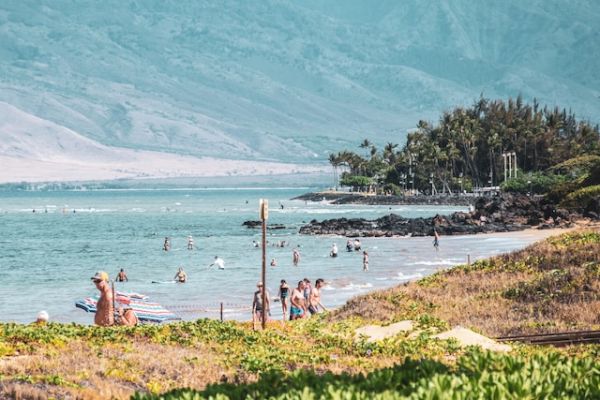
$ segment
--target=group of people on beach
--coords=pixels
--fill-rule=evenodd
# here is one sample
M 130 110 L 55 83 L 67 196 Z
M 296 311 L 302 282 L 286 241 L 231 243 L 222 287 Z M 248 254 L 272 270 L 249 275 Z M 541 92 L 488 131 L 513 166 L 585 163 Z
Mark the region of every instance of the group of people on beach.
M 321 290 L 325 283 L 323 279 L 319 278 L 315 282 L 313 287 L 309 278 L 305 278 L 299 281 L 296 287 L 291 288 L 284 279 L 281 280 L 277 296 L 275 300 L 281 303 L 283 316 L 283 320 L 286 320 L 289 313 L 289 320 L 294 320 L 308 317 L 312 315 L 328 310 L 321 302 Z M 262 282 L 258 282 L 257 289 L 254 293 L 252 308 L 253 322 L 262 321 L 263 310 L 264 310 L 267 321 L 270 315 L 270 296 Z M 263 291 L 265 300 L 263 305 Z M 288 298 L 289 300 L 289 311 L 288 310 Z

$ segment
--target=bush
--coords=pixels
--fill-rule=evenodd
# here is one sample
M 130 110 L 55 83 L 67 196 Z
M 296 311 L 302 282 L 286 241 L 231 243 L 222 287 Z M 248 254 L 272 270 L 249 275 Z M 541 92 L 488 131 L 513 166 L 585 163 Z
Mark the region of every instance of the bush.
M 589 186 L 575 191 L 567 195 L 561 204 L 561 206 L 589 211 L 599 212 L 598 205 L 600 198 L 600 185 L 595 185 L 593 186 Z
M 600 370 L 593 357 L 578 359 L 552 352 L 524 357 L 498 354 L 472 349 L 457 360 L 457 365 L 452 367 L 427 359 L 418 360 L 406 359 L 402 364 L 374 371 L 366 375 L 333 374 L 328 372 L 321 375 L 312 371 L 303 370 L 297 371 L 285 378 L 279 373 L 270 372 L 263 374 L 258 382 L 240 385 L 228 384 L 210 385 L 202 392 L 185 389 L 179 389 L 159 396 L 139 394 L 133 396 L 133 400 L 217 399 L 407 399 L 530 398 L 591 399 L 600 398 Z
M 501 188 L 503 191 L 515 193 L 522 193 L 543 194 L 549 192 L 553 189 L 567 180 L 567 176 L 560 175 L 537 173 L 532 173 L 519 176 L 519 177 L 507 180 L 501 184 Z
M 372 178 L 366 176 L 356 175 L 343 174 L 340 184 L 344 186 L 348 186 L 361 189 L 367 187 L 373 183 Z

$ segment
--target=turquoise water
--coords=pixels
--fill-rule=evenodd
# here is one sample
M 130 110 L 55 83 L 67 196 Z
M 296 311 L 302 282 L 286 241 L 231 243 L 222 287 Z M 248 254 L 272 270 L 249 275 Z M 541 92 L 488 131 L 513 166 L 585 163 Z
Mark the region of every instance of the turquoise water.
M 335 205 L 288 200 L 307 191 L 302 189 L 130 190 L 118 191 L 58 192 L 0 192 L 0 321 L 31 322 L 39 310 L 46 309 L 54 321 L 91 323 L 93 316 L 74 307 L 74 301 L 95 294 L 95 289 L 89 278 L 98 270 L 106 270 L 113 278 L 121 267 L 128 273 L 130 281 L 117 285 L 117 290 L 141 292 L 185 318 L 216 317 L 220 302 L 224 303 L 226 319 L 249 319 L 252 294 L 260 277 L 261 251 L 252 246 L 252 240 L 260 241 L 260 230 L 242 227 L 245 220 L 257 220 L 259 198 L 268 198 L 270 203 L 269 223 L 286 225 L 286 229 L 269 231 L 268 241 L 287 240 L 291 246 L 283 248 L 268 246 L 267 257 L 278 261 L 278 267 L 268 267 L 267 286 L 272 294 L 276 294 L 280 279 L 286 279 L 290 285 L 305 277 L 312 279 L 323 278 L 330 283 L 323 295 L 325 305 L 338 306 L 353 295 L 427 275 L 439 268 L 465 262 L 467 252 L 474 259 L 522 247 L 534 239 L 515 236 L 473 236 L 442 238 L 439 252 L 434 252 L 430 238 L 363 238 L 363 247 L 370 252 L 370 272 L 362 272 L 362 255 L 344 252 L 345 238 L 331 236 L 323 237 L 300 236 L 296 233 L 302 224 L 311 220 L 342 217 L 378 217 L 391 212 L 410 217 L 450 213 L 463 208 L 444 206 L 399 206 Z M 190 278 L 187 284 L 154 284 L 150 282 L 172 279 L 178 266 L 183 266 Z M 215 255 L 221 256 L 226 262 L 226 270 L 208 269 Z M 301 245 L 302 258 L 299 267 L 292 267 L 292 248 Z M 334 241 L 341 250 L 336 260 L 327 256 Z M 197 248 L 191 252 L 187 250 L 187 235 L 193 235 Z M 165 236 L 171 237 L 172 251 L 161 250 Z M 274 317 L 280 316 L 279 307 L 274 306 Z

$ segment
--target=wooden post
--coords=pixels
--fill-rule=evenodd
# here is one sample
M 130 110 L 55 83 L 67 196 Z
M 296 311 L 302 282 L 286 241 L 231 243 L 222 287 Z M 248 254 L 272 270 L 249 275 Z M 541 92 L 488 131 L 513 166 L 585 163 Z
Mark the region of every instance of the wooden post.
M 223 302 L 221 302 L 220 305 L 220 319 L 222 323 L 223 321 Z
M 262 291 L 261 295 L 262 299 L 262 329 L 264 330 L 266 326 L 266 260 L 266 222 L 268 218 L 268 200 L 264 199 L 260 199 L 260 215 L 262 223 L 262 272 L 261 276 L 262 286 Z

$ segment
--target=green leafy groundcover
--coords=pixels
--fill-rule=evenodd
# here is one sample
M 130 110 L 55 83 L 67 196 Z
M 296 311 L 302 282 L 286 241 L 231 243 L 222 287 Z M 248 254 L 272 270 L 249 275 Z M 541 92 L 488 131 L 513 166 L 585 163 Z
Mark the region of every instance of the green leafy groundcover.
M 237 385 L 227 383 L 211 385 L 201 392 L 185 389 L 179 389 L 160 395 L 135 394 L 133 400 L 212 399 L 406 399 L 540 399 L 545 398 L 568 399 L 600 399 L 600 366 L 591 358 L 573 358 L 553 352 L 519 356 L 492 353 L 473 348 L 458 359 L 455 367 L 431 360 L 416 360 L 406 359 L 403 363 L 390 368 L 380 369 L 366 375 L 337 375 L 330 373 L 320 375 L 312 371 L 302 370 L 295 372 L 284 378 L 279 372 L 265 372 L 257 383 Z

